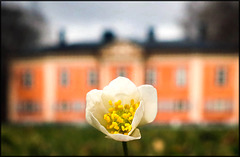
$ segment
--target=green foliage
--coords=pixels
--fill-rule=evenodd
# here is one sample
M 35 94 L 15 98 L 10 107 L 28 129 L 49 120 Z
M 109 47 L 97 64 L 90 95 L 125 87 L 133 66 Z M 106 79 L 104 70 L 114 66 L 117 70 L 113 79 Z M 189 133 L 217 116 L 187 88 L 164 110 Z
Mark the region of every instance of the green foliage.
M 99 155 L 104 156 L 119 155 L 123 155 L 122 143 L 120 142 L 105 138 L 105 135 L 94 128 L 87 125 L 82 126 L 64 125 L 16 125 L 2 124 L 1 133 L 1 155 Z M 239 155 L 239 130 L 238 126 L 233 127 L 225 126 L 185 126 L 178 127 L 164 126 L 157 126 L 149 125 L 147 126 L 140 127 L 142 138 L 139 140 L 127 142 L 129 155 L 212 155 Z

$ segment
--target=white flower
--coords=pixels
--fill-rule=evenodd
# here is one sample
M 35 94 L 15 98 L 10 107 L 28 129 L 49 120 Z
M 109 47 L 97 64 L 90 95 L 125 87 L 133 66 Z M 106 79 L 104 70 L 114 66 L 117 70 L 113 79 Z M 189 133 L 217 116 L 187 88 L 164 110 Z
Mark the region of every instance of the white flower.
M 137 126 L 141 126 L 151 122 L 155 119 L 157 112 L 157 91 L 153 86 L 149 85 L 142 85 L 138 87 L 132 82 L 128 78 L 122 77 L 118 77 L 110 82 L 110 84 L 101 90 L 94 89 L 88 92 L 86 98 L 86 119 L 88 123 L 100 131 L 107 135 L 106 138 L 111 138 L 118 141 L 129 141 L 138 139 L 142 138 L 140 132 Z

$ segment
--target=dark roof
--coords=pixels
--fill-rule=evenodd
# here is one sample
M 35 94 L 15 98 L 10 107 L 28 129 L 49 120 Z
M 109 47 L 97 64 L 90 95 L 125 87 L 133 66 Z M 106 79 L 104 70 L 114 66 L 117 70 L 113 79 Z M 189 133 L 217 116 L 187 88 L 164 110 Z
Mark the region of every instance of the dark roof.
M 239 45 L 220 44 L 212 43 L 201 42 L 181 41 L 172 41 L 150 42 L 142 42 L 135 40 L 129 40 L 132 42 L 141 46 L 145 49 L 147 53 L 175 53 L 188 52 L 192 53 L 194 52 L 207 53 L 216 52 L 229 54 L 230 53 L 239 53 Z M 57 45 L 43 48 L 26 53 L 25 53 L 20 56 L 35 56 L 54 55 L 60 55 L 79 54 L 93 54 L 93 55 L 97 54 L 99 49 L 103 47 L 106 43 L 100 42 L 90 42 L 88 43 L 78 43 L 63 45 Z
M 78 43 L 63 45 L 59 45 L 44 47 L 42 47 L 38 49 L 31 50 L 27 52 L 23 53 L 21 53 L 21 56 L 27 57 L 36 56 L 54 55 L 61 55 L 78 54 L 95 54 L 102 45 L 101 43 L 96 43 L 92 42 L 94 43 Z
M 204 53 L 204 52 L 215 51 L 231 52 L 235 52 L 239 50 L 239 45 L 221 44 L 214 43 L 200 42 L 182 41 L 171 41 L 169 42 L 159 42 L 149 43 L 147 42 L 143 43 L 143 47 L 148 50 L 176 50 L 183 51 L 181 50 L 188 51 L 200 51 Z
M 52 47 L 45 48 L 44 50 L 47 51 L 58 51 L 73 50 L 96 50 L 100 48 L 101 44 L 99 43 L 74 43 L 76 44 L 72 44 L 61 46 L 57 45 Z

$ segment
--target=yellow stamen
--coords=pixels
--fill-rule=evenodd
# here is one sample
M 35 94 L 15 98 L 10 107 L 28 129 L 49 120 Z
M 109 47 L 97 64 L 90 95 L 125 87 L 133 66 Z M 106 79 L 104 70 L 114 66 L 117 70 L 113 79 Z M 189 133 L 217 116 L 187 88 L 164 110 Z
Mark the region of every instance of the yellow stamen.
M 123 123 L 123 119 L 120 117 L 118 117 L 117 122 L 122 123 Z
M 113 112 L 114 110 L 114 108 L 109 108 L 108 110 L 109 112 Z
M 130 112 L 133 116 L 134 108 L 133 107 L 130 107 Z
M 125 104 L 124 107 L 125 109 L 129 109 L 130 108 L 129 104 Z
M 130 116 L 129 119 L 130 121 L 133 120 L 133 116 Z
M 110 117 L 106 114 L 105 113 L 104 118 L 108 123 L 111 121 Z
M 119 100 L 113 104 L 113 103 L 110 99 L 109 101 L 109 105 L 113 106 L 108 109 L 109 113 L 107 113 L 103 115 L 104 121 L 105 119 L 107 123 L 106 128 L 111 134 L 121 134 L 128 135 L 132 128 L 132 126 L 131 124 L 135 114 L 136 110 L 139 106 L 139 102 L 135 102 L 133 101 L 135 100 L 131 99 L 130 104 L 121 104 L 121 100 Z
M 119 126 L 117 125 L 113 127 L 115 128 L 114 129 L 118 130 L 119 128 Z
M 133 108 L 136 110 L 139 106 L 137 103 L 133 105 Z
M 134 103 L 134 100 L 132 98 L 131 100 L 131 105 L 135 104 Z
M 123 109 L 123 105 L 118 105 L 118 109 Z
M 129 123 L 125 123 L 125 125 L 127 128 L 130 124 Z
M 128 127 L 128 131 L 131 131 L 132 127 L 131 125 L 129 126 Z
M 121 100 L 117 100 L 119 101 L 115 102 L 115 106 L 116 104 L 117 106 L 121 104 Z
M 125 119 L 126 119 L 130 116 L 129 115 L 125 113 L 121 115 L 123 116 L 122 117 Z
M 124 126 L 121 126 L 122 131 L 126 131 L 125 130 Z

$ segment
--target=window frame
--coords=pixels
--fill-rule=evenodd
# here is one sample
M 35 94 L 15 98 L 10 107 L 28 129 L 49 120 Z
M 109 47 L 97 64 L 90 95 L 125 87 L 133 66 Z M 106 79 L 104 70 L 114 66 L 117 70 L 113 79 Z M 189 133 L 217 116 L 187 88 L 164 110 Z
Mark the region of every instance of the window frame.
M 147 84 L 156 85 L 157 83 L 157 70 L 154 68 L 147 68 L 146 72 L 146 76 L 144 77 L 146 77 L 145 82 Z
M 187 69 L 183 67 L 179 68 L 177 68 L 175 72 L 175 83 L 177 87 L 185 87 L 187 84 Z
M 68 102 L 66 101 L 61 101 L 59 104 L 59 111 L 60 111 L 64 112 L 69 111 L 69 107 L 70 107 Z M 65 109 L 64 107 L 65 105 Z
M 227 68 L 223 66 L 219 66 L 221 67 L 217 67 L 215 73 L 215 85 L 219 86 L 223 86 L 227 84 Z M 222 81 L 219 81 L 219 79 L 220 75 L 219 77 L 220 73 L 221 72 L 225 72 L 221 74 L 223 75 L 222 78 L 223 76 L 223 81 L 224 82 L 220 83 Z
M 158 111 L 163 112 L 173 112 L 174 110 L 174 101 L 172 100 L 162 100 L 158 102 Z
M 72 105 L 72 110 L 76 112 L 79 112 L 83 110 L 83 105 L 81 101 L 74 101 Z
M 117 77 L 122 76 L 123 77 L 127 77 L 127 71 L 126 67 L 118 67 L 117 70 Z M 121 72 L 124 72 L 124 75 L 121 75 Z
M 70 74 L 68 70 L 66 69 L 62 69 L 60 73 L 60 85 L 63 87 L 67 87 L 70 83 Z
M 189 104 L 187 100 L 186 100 L 178 99 L 180 100 L 175 100 L 174 105 L 174 111 L 177 112 L 187 112 L 189 109 Z M 181 109 L 180 107 L 181 105 Z
M 214 100 L 209 100 L 205 102 L 205 111 L 208 112 L 230 112 L 234 111 L 232 109 L 232 104 L 231 100 L 223 99 L 212 99 Z
M 92 69 L 88 71 L 88 80 L 87 78 L 88 82 L 88 85 L 91 86 L 97 86 L 98 84 L 98 74 L 97 70 L 93 69 Z M 92 83 L 92 80 L 94 80 L 94 83 Z M 93 75 L 94 77 L 93 78 L 95 79 L 92 79 L 92 77 Z
M 17 106 L 17 111 L 23 113 L 35 113 L 40 111 L 41 109 L 40 110 L 40 105 L 36 102 L 31 100 L 28 100 L 20 102 Z
M 33 85 L 33 74 L 32 70 L 28 70 L 30 69 L 26 70 L 25 70 L 22 76 L 22 85 L 26 88 L 31 88 Z

